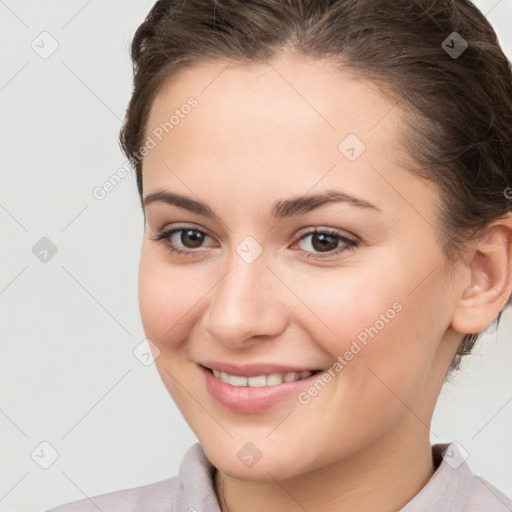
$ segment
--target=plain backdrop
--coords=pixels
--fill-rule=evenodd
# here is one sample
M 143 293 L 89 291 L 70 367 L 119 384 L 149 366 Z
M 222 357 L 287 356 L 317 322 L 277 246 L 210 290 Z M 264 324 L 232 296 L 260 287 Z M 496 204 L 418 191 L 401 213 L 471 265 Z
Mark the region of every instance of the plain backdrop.
M 1 39 L 0 74 L 2 187 L 0 191 L 1 245 L 0 306 L 2 314 L 1 347 L 0 427 L 1 431 L 0 512 L 23 512 L 43 510 L 72 500 L 149 483 L 175 476 L 184 452 L 197 440 L 166 391 L 153 365 L 146 366 L 133 353 L 144 339 L 137 298 L 138 259 L 142 237 L 142 217 L 133 172 L 102 200 L 94 199 L 93 189 L 106 181 L 125 161 L 116 142 L 131 89 L 132 72 L 128 51 L 132 35 L 154 2 L 150 0 L 122 0 L 0 1 Z M 456 378 L 444 386 L 432 424 L 432 442 L 458 441 L 467 452 L 470 468 L 512 496 L 512 371 L 511 315 L 507 310 L 497 332 L 486 335 Z M 512 56 L 512 0 L 483 0 L 476 3 L 494 25 L 506 54 Z

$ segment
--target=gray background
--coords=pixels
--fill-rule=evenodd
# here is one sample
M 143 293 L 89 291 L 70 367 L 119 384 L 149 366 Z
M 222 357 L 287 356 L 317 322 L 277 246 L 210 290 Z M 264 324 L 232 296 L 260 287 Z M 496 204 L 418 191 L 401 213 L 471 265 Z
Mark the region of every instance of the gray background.
M 138 310 L 137 291 L 138 260 L 143 230 L 134 174 L 130 174 L 102 201 L 93 198 L 92 190 L 107 180 L 125 161 L 116 141 L 130 93 L 132 76 L 128 50 L 132 35 L 152 5 L 154 0 L 9 1 L 0 1 L 1 37 L 0 74 L 2 187 L 0 197 L 2 263 L 0 279 L 1 339 L 0 425 L 1 429 L 0 511 L 37 511 L 79 498 L 149 483 L 176 475 L 181 457 L 196 439 L 165 390 L 153 365 L 145 366 L 132 352 L 145 338 Z M 505 312 L 498 332 L 487 335 L 455 381 L 444 386 L 432 425 L 432 442 L 456 440 L 468 451 L 470 468 L 512 496 L 512 384 L 511 313 Z M 475 2 L 492 22 L 509 57 L 512 53 L 512 0 L 483 0 Z M 44 236 L 59 250 L 44 263 L 32 251 Z M 59 46 L 47 59 L 35 52 L 50 51 L 53 39 Z M 39 36 L 45 30 L 52 36 Z

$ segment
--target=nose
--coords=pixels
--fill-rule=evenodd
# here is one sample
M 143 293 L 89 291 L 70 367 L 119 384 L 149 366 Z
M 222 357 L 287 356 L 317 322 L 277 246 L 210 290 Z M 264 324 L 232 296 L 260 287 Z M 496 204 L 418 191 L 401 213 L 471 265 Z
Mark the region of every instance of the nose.
M 231 348 L 239 348 L 246 347 L 249 343 L 266 339 L 273 339 L 285 330 L 288 321 L 284 305 L 281 301 L 286 290 L 283 284 L 269 267 L 268 261 L 263 254 L 250 264 L 235 252 L 224 275 L 212 290 L 208 307 L 203 318 L 207 330 L 215 340 Z

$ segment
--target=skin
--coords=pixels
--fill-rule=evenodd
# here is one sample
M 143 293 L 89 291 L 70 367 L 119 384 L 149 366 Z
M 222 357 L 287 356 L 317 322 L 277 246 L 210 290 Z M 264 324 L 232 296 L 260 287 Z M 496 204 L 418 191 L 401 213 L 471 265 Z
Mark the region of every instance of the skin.
M 270 64 L 245 66 L 219 61 L 194 66 L 170 80 L 155 98 L 147 125 L 147 135 L 193 95 L 199 103 L 143 160 L 144 197 L 159 189 L 181 194 L 208 204 L 220 221 L 162 202 L 147 204 L 139 274 L 139 304 L 146 336 L 154 343 L 157 367 L 165 386 L 216 468 L 215 488 L 223 481 L 222 511 L 234 512 L 270 511 L 399 510 L 423 488 L 433 474 L 429 428 L 435 403 L 463 333 L 479 332 L 491 324 L 511 292 L 510 217 L 493 223 L 481 238 L 467 246 L 465 257 L 456 265 L 449 265 L 437 237 L 436 186 L 413 175 L 406 167 L 413 164 L 403 149 L 400 134 L 404 126 L 401 109 L 373 85 L 321 62 L 284 54 Z M 208 394 L 196 362 L 208 359 L 242 363 L 271 362 L 327 369 L 348 350 L 354 339 L 398 301 L 403 309 L 305 406 L 294 396 L 259 414 L 246 414 L 225 409 Z M 270 214 L 274 202 L 330 189 L 340 190 L 374 204 L 380 210 L 333 202 L 310 212 L 277 221 Z M 152 237 L 178 223 L 207 232 L 200 247 L 182 231 L 172 236 L 172 243 L 194 256 L 175 255 Z M 335 243 L 323 251 L 312 235 L 300 238 L 315 228 L 327 228 L 358 240 L 360 246 L 333 254 L 344 242 Z M 357 134 L 367 149 L 352 163 L 337 148 L 348 133 Z M 235 250 L 248 235 L 254 238 L 264 252 L 249 264 Z M 245 467 L 236 454 L 249 441 L 263 454 L 255 466 Z

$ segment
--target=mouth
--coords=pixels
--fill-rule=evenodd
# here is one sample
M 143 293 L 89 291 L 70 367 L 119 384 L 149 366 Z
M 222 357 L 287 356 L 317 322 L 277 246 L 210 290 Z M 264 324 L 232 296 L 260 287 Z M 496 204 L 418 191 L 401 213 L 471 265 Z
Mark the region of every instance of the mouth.
M 204 379 L 205 388 L 218 405 L 232 412 L 247 414 L 263 413 L 268 410 L 279 405 L 297 403 L 299 394 L 309 386 L 313 385 L 319 374 L 325 370 L 308 370 L 292 371 L 265 373 L 261 373 L 261 369 L 252 368 L 238 369 L 239 373 L 251 373 L 251 376 L 232 374 L 199 364 L 197 366 Z
M 256 388 L 277 386 L 286 383 L 294 382 L 306 379 L 323 371 L 324 370 L 313 370 L 282 372 L 276 372 L 252 376 L 235 375 L 212 368 L 200 365 L 217 379 L 218 379 L 225 383 L 235 387 L 251 387 Z

